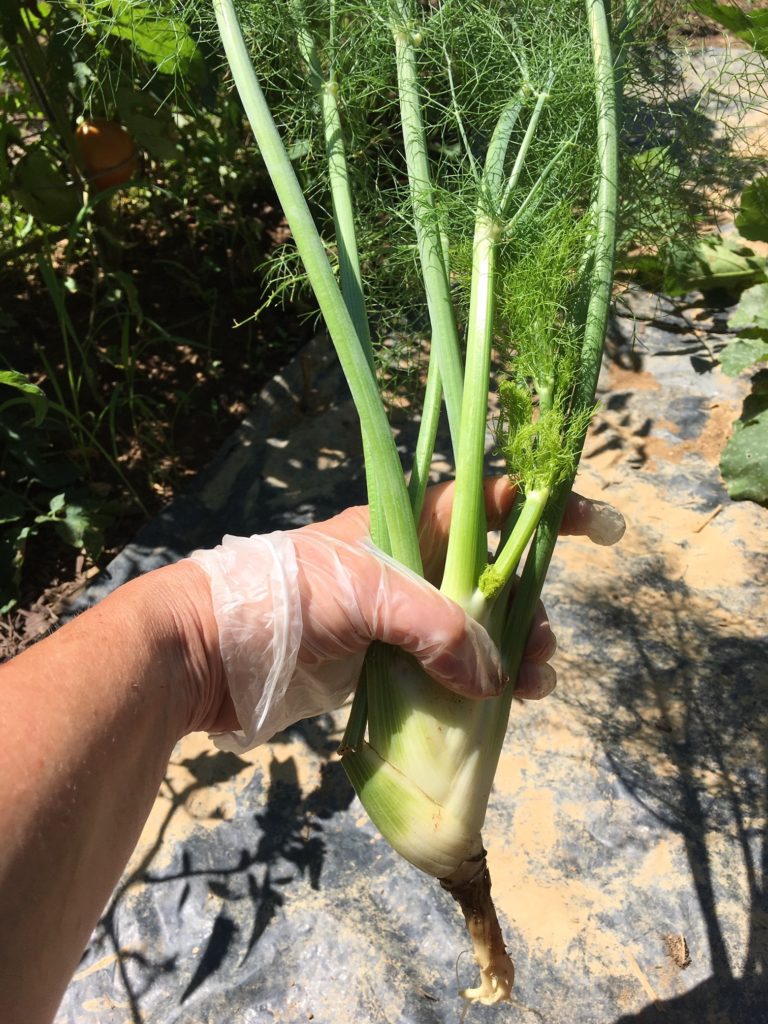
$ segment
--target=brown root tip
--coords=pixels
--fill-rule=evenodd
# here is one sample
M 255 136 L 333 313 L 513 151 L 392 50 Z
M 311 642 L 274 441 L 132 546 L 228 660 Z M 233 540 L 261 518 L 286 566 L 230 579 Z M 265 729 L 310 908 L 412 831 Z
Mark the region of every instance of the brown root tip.
M 504 1001 L 511 1001 L 511 992 L 514 982 L 514 966 L 507 953 L 491 894 L 491 881 L 484 850 L 478 857 L 463 863 L 457 871 L 447 878 L 440 880 L 442 887 L 447 890 L 460 905 L 473 946 L 473 951 L 480 970 L 480 985 L 474 988 L 462 990 L 461 995 L 469 1001 L 490 1005 Z

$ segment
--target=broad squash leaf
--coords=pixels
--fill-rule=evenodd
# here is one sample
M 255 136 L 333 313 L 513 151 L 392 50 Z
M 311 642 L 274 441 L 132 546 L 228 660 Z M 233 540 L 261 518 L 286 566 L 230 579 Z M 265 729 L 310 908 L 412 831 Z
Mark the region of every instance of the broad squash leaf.
M 177 15 L 164 12 L 169 5 L 160 3 L 138 3 L 133 0 L 96 0 L 93 16 L 88 14 L 87 6 L 83 5 L 86 18 L 91 17 L 102 30 L 106 28 L 111 35 L 128 40 L 139 54 L 164 74 L 181 76 L 202 85 L 207 79 L 207 72 L 202 55 L 185 22 Z
M 757 380 L 753 391 L 745 400 L 741 417 L 734 424 L 733 433 L 721 456 L 720 469 L 732 499 L 749 499 L 764 505 L 768 504 L 768 381 Z
M 747 289 L 743 292 L 736 308 L 729 318 L 728 325 L 732 330 L 755 332 L 768 331 L 768 284 L 762 283 Z
M 729 376 L 736 376 L 745 370 L 761 362 L 768 360 L 768 336 L 764 337 L 746 338 L 739 337 L 732 339 L 719 354 L 720 365 L 723 372 Z
M 735 219 L 735 223 L 740 233 L 744 238 L 755 241 L 768 241 L 768 177 L 762 177 L 757 179 L 743 191 L 741 199 L 740 210 Z
M 699 240 L 692 248 L 672 253 L 664 269 L 662 288 L 668 294 L 682 294 L 695 289 L 705 292 L 716 290 L 735 291 L 766 280 L 766 261 L 740 242 L 716 235 Z
M 177 159 L 183 154 L 179 146 L 179 134 L 169 107 L 159 107 L 156 99 L 149 94 L 137 92 L 128 88 L 120 88 L 117 92 L 117 110 L 121 121 L 140 147 L 156 160 L 165 162 Z

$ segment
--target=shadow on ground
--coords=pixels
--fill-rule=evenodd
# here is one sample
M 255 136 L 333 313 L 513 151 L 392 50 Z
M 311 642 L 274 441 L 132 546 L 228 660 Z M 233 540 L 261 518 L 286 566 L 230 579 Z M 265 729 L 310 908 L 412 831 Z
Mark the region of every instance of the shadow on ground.
M 295 759 L 272 756 L 267 779 L 256 779 L 251 806 L 257 808 L 236 832 L 239 839 L 248 834 L 254 842 L 236 849 L 225 841 L 201 842 L 199 835 L 180 845 L 172 869 L 157 868 L 158 855 L 172 843 L 173 822 L 181 808 L 188 809 L 196 794 L 220 786 L 253 767 L 248 762 L 229 752 L 204 753 L 178 762 L 193 778 L 180 789 L 168 775 L 160 792 L 170 801 L 153 843 L 116 889 L 109 907 L 93 935 L 90 946 L 114 958 L 121 991 L 127 1001 L 133 1024 L 141 1024 L 150 1018 L 145 1008 L 146 997 L 158 986 L 178 993 L 174 1001 L 182 1005 L 209 979 L 224 968 L 224 974 L 246 963 L 285 900 L 284 892 L 294 882 L 305 878 L 314 890 L 320 889 L 326 850 L 322 824 L 348 808 L 354 795 L 340 763 L 327 760 L 321 765 L 319 784 L 304 796 Z M 202 940 L 194 972 L 186 985 L 179 985 L 177 956 L 153 957 L 127 943 L 120 923 L 138 912 L 146 898 L 161 917 L 181 919 L 190 899 L 200 900 L 200 894 L 219 903 L 219 909 Z M 273 740 L 275 755 L 283 744 L 299 738 L 318 755 L 327 758 L 337 745 L 329 738 L 333 723 L 327 716 L 288 729 Z M 223 812 L 215 809 L 199 819 L 205 828 L 226 824 Z M 139 925 L 146 938 L 157 930 L 158 921 L 144 921 Z M 243 935 L 243 921 L 248 922 L 248 935 Z M 241 803 L 249 805 L 247 790 Z M 164 895 L 148 891 L 163 889 Z
M 768 1020 L 768 837 L 766 829 L 768 762 L 768 645 L 747 622 L 740 636 L 680 580 L 669 579 L 669 568 L 659 556 L 646 561 L 644 578 L 635 577 L 624 591 L 607 596 L 598 590 L 579 593 L 579 603 L 594 620 L 609 624 L 611 633 L 622 637 L 622 659 L 608 668 L 606 712 L 582 705 L 591 731 L 628 795 L 654 817 L 663 830 L 682 838 L 690 879 L 703 922 L 707 949 L 697 953 L 709 955 L 711 977 L 675 998 L 655 1001 L 639 1013 L 622 1016 L 616 1024 L 644 1024 L 657 1021 L 672 1024 L 758 1024 Z M 755 580 L 762 574 L 755 558 Z

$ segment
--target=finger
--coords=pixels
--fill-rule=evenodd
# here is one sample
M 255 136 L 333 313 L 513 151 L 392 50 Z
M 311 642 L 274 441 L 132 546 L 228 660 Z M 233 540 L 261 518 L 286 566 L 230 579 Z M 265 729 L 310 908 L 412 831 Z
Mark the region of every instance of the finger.
M 452 513 L 455 487 L 453 480 L 432 486 L 426 490 L 419 526 L 419 533 L 436 537 L 439 542 L 447 543 Z M 483 495 L 488 527 L 489 530 L 500 529 L 511 512 L 517 489 L 508 476 L 487 477 L 483 482 Z
M 367 538 L 370 533 L 370 519 L 369 508 L 366 504 L 357 506 L 351 506 L 329 519 L 300 528 L 303 531 L 313 534 L 323 534 L 350 543 Z
M 608 503 L 601 501 L 594 501 L 574 492 L 569 497 L 560 531 L 563 535 L 584 535 L 600 545 L 612 545 L 622 538 L 626 526 L 624 519 L 620 512 Z M 430 487 L 426 492 L 424 506 L 419 526 L 420 541 L 422 546 L 439 550 L 445 546 L 450 526 L 454 495 L 453 481 Z M 488 530 L 501 529 L 510 515 L 518 490 L 508 476 L 485 478 L 483 485 Z
M 524 658 L 534 663 L 545 663 L 553 657 L 557 649 L 557 642 L 550 625 L 547 613 L 542 603 L 539 601 L 526 643 Z
M 459 694 L 476 698 L 494 696 L 501 692 L 504 680 L 499 653 L 486 630 L 466 614 L 463 609 L 420 578 L 386 565 L 381 578 L 381 585 L 374 592 L 366 585 L 366 593 L 378 593 L 375 605 L 367 616 L 371 639 L 401 647 L 416 658 L 428 674 L 440 684 Z
M 560 531 L 564 535 L 579 535 L 586 536 L 595 543 L 602 546 L 613 545 L 621 539 L 626 529 L 626 523 L 620 512 L 608 503 L 601 501 L 593 501 L 573 492 L 569 498 Z
M 625 519 L 617 509 L 603 501 L 594 501 L 574 492 L 570 495 L 560 530 L 561 535 L 583 535 L 600 545 L 612 545 L 620 540 L 626 529 Z M 419 537 L 425 566 L 438 565 L 445 552 L 453 507 L 454 489 L 453 480 L 427 488 L 419 526 Z M 485 479 L 483 486 L 488 529 L 493 530 L 502 528 L 511 511 L 517 490 L 507 475 Z M 349 542 L 366 537 L 370 531 L 369 507 L 360 505 L 349 508 L 327 521 L 304 528 L 315 532 L 326 533 Z M 435 578 L 435 572 L 427 572 L 428 577 Z
M 447 544 L 453 505 L 454 481 L 430 486 L 426 491 L 418 529 L 420 545 L 427 578 L 436 579 L 440 573 L 429 569 L 440 569 Z M 327 534 L 350 543 L 368 537 L 370 529 L 369 506 L 352 506 L 330 519 L 302 528 L 315 533 Z M 500 529 L 511 511 L 517 489 L 507 475 L 483 480 L 484 500 L 489 530 Z
M 547 663 L 540 664 L 525 659 L 521 665 L 514 693 L 515 697 L 525 700 L 539 700 L 547 696 L 555 689 L 557 680 L 555 670 Z
M 435 485 L 427 489 L 418 530 L 420 547 L 426 578 L 434 582 L 440 579 L 445 558 L 453 507 L 455 488 L 453 480 L 443 484 Z M 512 510 L 517 489 L 508 476 L 486 478 L 483 482 L 483 494 L 488 530 L 500 529 Z
M 548 662 L 554 655 L 557 647 L 556 639 L 552 631 L 544 605 L 539 601 L 527 640 L 524 658 L 519 670 L 514 691 L 515 697 L 527 700 L 539 700 L 551 693 L 556 684 L 556 672 Z

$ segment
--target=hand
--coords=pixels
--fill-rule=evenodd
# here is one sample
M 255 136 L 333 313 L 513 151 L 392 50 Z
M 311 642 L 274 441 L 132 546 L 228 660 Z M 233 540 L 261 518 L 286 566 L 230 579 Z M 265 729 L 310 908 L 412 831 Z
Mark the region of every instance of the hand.
M 327 521 L 292 531 L 248 538 L 228 538 L 212 552 L 197 552 L 192 558 L 208 573 L 219 630 L 221 653 L 231 698 L 223 700 L 208 727 L 212 732 L 242 729 L 233 736 L 220 739 L 220 746 L 239 751 L 249 749 L 295 721 L 338 707 L 355 687 L 367 648 L 374 639 L 399 646 L 415 656 L 430 675 L 448 688 L 474 698 L 498 694 L 503 684 L 499 656 L 487 633 L 426 581 L 380 557 L 368 541 L 368 509 L 360 505 Z M 437 579 L 444 560 L 453 489 L 450 483 L 428 489 L 419 531 L 427 578 Z M 554 672 L 546 663 L 556 646 L 542 607 L 533 625 L 516 693 L 529 699 L 543 696 L 554 687 Z M 619 513 L 574 496 L 566 518 L 566 532 L 586 534 L 603 543 L 607 532 L 618 540 Z M 510 511 L 515 491 L 506 478 L 488 481 L 485 492 L 489 529 L 499 528 Z
M 419 525 L 419 539 L 425 577 L 431 583 L 438 586 L 444 568 L 453 503 L 454 486 L 452 482 L 432 486 L 427 490 Z M 552 692 L 556 684 L 556 672 L 548 663 L 555 653 L 557 645 L 543 604 L 539 602 L 529 634 L 524 656 L 515 685 L 515 696 L 521 699 L 540 699 Z M 616 509 L 604 502 L 595 502 L 572 492 L 560 529 L 560 535 L 583 535 L 599 545 L 611 545 L 620 541 L 625 529 L 624 519 Z M 517 493 L 507 475 L 484 480 L 484 496 L 488 531 L 500 530 L 510 514 Z M 330 519 L 303 529 L 329 534 L 353 542 L 360 541 L 369 536 L 369 515 L 367 506 L 355 506 Z M 474 696 L 464 681 L 457 687 L 446 681 L 449 688 Z

